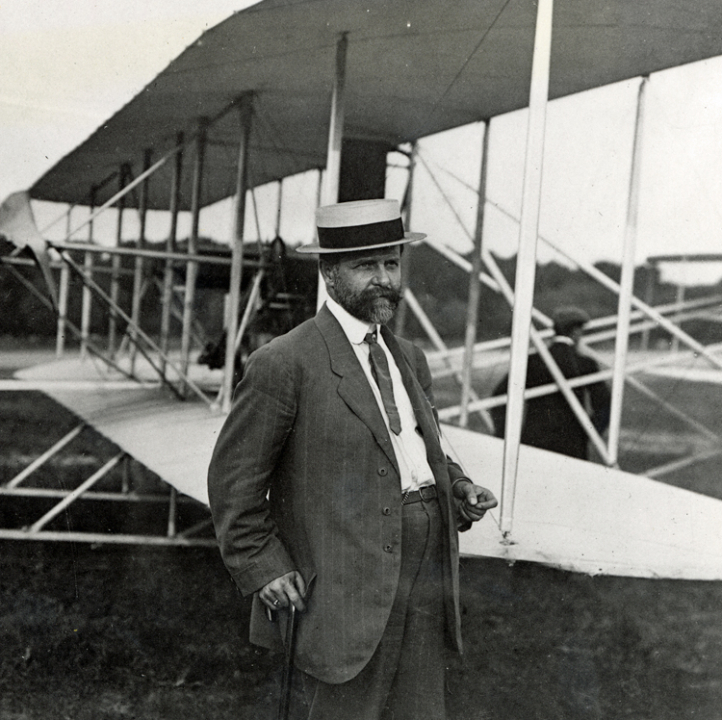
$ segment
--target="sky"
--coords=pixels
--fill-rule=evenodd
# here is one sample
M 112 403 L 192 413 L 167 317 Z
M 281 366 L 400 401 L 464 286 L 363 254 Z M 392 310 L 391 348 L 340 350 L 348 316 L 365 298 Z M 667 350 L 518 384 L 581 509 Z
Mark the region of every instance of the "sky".
M 203 32 L 252 2 L 241 0 L 152 0 L 72 0 L 0 0 L 0 199 L 29 186 L 127 102 Z M 652 74 L 648 88 L 644 125 L 637 263 L 652 255 L 686 252 L 722 252 L 722 82 L 722 58 Z M 550 102 L 547 118 L 540 233 L 585 262 L 620 261 L 625 228 L 632 144 L 639 78 Z M 415 179 L 411 226 L 464 252 L 471 248 L 469 235 L 474 229 L 483 127 L 477 124 L 422 141 Z M 518 235 L 527 112 L 519 111 L 491 121 L 484 243 L 497 254 L 508 256 L 515 252 Z M 309 241 L 318 174 L 313 174 L 284 184 L 281 234 L 293 241 Z M 717 279 L 722 273 L 722 262 L 707 267 L 696 263 L 685 267 L 665 266 L 665 276 L 690 284 Z M 222 238 L 231 234 L 227 206 L 203 211 L 200 233 Z M 274 233 L 277 189 L 260 190 L 258 200 L 262 235 Z M 64 212 L 64 207 L 35 204 L 37 225 L 43 230 Z M 393 171 L 388 194 L 400 197 L 406 173 Z M 159 217 L 151 222 L 150 237 L 162 238 L 168 224 Z M 57 238 L 67 227 L 63 219 L 46 232 Z M 541 242 L 540 260 L 559 259 Z M 247 227 L 250 235 L 255 233 L 255 215 L 250 212 Z M 71 217 L 71 228 L 81 219 Z

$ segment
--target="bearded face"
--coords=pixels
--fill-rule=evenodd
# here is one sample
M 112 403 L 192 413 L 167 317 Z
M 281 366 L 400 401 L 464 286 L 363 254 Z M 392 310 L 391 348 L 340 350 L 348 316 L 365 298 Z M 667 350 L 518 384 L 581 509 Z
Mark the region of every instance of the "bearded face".
M 329 295 L 354 317 L 369 323 L 386 324 L 391 320 L 402 297 L 401 288 L 400 251 L 398 246 L 360 253 L 349 254 L 332 264 L 321 266 Z
M 399 288 L 369 287 L 359 290 L 355 289 L 340 276 L 336 285 L 336 301 L 352 315 L 359 319 L 369 323 L 386 324 L 391 320 L 397 308 L 402 296 Z

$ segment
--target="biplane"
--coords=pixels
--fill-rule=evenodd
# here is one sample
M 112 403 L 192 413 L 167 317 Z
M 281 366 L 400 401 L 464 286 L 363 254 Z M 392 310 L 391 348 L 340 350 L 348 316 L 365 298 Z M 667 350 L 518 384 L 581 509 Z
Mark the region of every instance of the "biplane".
M 404 205 L 412 226 L 416 142 L 432 134 L 481 121 L 487 146 L 492 118 L 528 106 L 522 211 L 518 221 L 517 271 L 512 287 L 483 241 L 487 152 L 482 160 L 471 261 L 432 236 L 425 243 L 469 276 L 465 342 L 459 349 L 447 347 L 410 287 L 405 290 L 406 306 L 428 334 L 436 376 L 457 379 L 460 400 L 439 410 L 450 452 L 501 499 L 498 513 L 462 538 L 462 553 L 544 563 L 575 571 L 649 577 L 716 579 L 722 578 L 722 502 L 658 482 L 655 478 L 721 452 L 718 433 L 657 395 L 638 372 L 696 355 L 719 372 L 722 358 L 681 329 L 682 319 L 716 316 L 719 296 L 656 306 L 632 294 L 645 92 L 653 73 L 722 54 L 722 6 L 712 0 L 595 3 L 591 0 L 472 0 L 356 3 L 351 0 L 262 0 L 207 31 L 130 102 L 28 189 L 7 199 L 0 210 L 0 230 L 15 246 L 1 258 L 6 272 L 17 273 L 17 264 L 36 261 L 47 280 L 47 301 L 57 312 L 59 354 L 67 333 L 78 337 L 81 355 L 21 372 L 11 387 L 40 389 L 78 416 L 78 426 L 0 489 L 5 498 L 36 498 L 43 509 L 25 526 L 0 528 L 0 538 L 189 545 L 214 543 L 207 518 L 179 527 L 178 504 L 189 499 L 206 505 L 205 474 L 215 436 L 227 411 L 243 354 L 315 308 L 315 271 L 277 237 L 265 247 L 243 242 L 256 188 L 277 183 L 280 215 L 284 179 L 316 173 L 319 204 L 385 195 L 389 153 L 403 158 L 408 179 Z M 639 95 L 620 281 L 571 256 L 570 262 L 619 297 L 617 315 L 591 322 L 587 345 L 614 340 L 612 353 L 596 353 L 604 369 L 595 375 L 567 381 L 545 348 L 551 321 L 533 305 L 547 102 L 553 99 L 638 77 Z M 623 398 L 631 385 L 706 440 L 692 455 L 637 475 L 618 469 Z M 601 462 L 589 464 L 519 444 L 525 397 L 561 392 L 586 430 Z M 61 530 L 59 519 L 70 506 L 91 499 L 121 502 L 148 500 L 167 507 L 166 531 L 155 535 Z M 33 472 L 86 428 L 91 426 L 117 444 L 119 453 L 77 487 L 67 490 L 33 486 Z M 480 285 L 493 288 L 514 311 L 510 338 L 477 343 Z M 63 241 L 47 241 L 34 226 L 30 200 L 64 203 L 86 214 Z M 573 389 L 601 379 L 611 382 L 612 404 L 608 438 L 598 435 Z M 201 209 L 232 197 L 231 240 L 225 248 L 203 245 L 200 224 Z M 500 355 L 509 368 L 509 397 L 479 397 L 472 383 L 474 370 Z M 106 480 L 112 469 L 130 456 L 152 471 L 168 486 L 146 495 L 130 481 L 116 486 Z M 631 358 L 630 338 L 661 326 L 675 341 L 675 352 Z M 211 304 L 222 342 L 209 345 L 199 322 L 199 294 L 207 285 L 222 293 Z M 470 417 L 483 422 L 490 407 L 507 402 L 505 440 L 470 430 Z M 555 384 L 523 391 L 529 347 L 546 361 Z M 116 246 L 94 244 L 94 219 L 111 207 L 118 213 Z M 169 228 L 164 248 L 150 245 L 143 234 L 148 212 L 166 211 Z M 140 235 L 132 247 L 123 243 L 122 216 L 131 209 L 139 212 Z M 107 341 L 99 343 L 91 332 L 92 311 L 100 305 L 107 320 Z M 192 230 L 184 247 L 178 244 L 178 217 L 190 212 Z M 72 286 L 82 293 L 79 321 L 68 310 Z M 150 296 L 156 305 L 152 330 L 141 308 Z M 179 335 L 171 335 L 172 316 L 178 317 Z M 199 350 L 215 369 L 197 363 Z

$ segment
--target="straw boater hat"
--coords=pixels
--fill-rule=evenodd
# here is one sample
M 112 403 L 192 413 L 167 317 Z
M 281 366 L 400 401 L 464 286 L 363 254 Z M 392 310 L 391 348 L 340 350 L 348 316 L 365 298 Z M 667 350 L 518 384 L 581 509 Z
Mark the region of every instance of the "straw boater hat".
M 425 238 L 426 234 L 406 232 L 404 230 L 398 201 L 390 199 L 373 199 L 369 200 L 354 201 L 319 207 L 316 212 L 316 219 L 318 242 L 299 247 L 297 252 L 324 254 L 360 251 L 404 244 Z

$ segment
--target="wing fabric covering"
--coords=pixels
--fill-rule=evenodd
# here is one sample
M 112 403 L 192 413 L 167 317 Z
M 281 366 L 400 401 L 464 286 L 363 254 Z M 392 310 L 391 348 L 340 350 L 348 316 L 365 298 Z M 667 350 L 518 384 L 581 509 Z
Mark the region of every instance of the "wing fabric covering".
M 202 35 L 124 107 L 35 183 L 30 192 L 34 198 L 86 205 L 90 187 L 96 187 L 96 207 L 110 199 L 116 184 L 107 182 L 123 163 L 130 163 L 133 177 L 140 174 L 146 147 L 159 157 L 174 148 L 178 131 L 191 139 L 201 117 L 209 119 L 202 204 L 210 204 L 235 193 L 237 149 L 242 125 L 234 104 L 244 94 L 254 95 L 248 178 L 252 187 L 325 165 L 336 43 L 341 33 L 348 33 L 344 131 L 347 137 L 397 144 L 525 107 L 528 103 L 536 8 L 529 0 L 425 0 L 359 3 L 355 0 L 266 0 L 235 14 Z M 555 0 L 549 99 L 564 96 L 722 54 L 722 4 L 717 0 L 606 0 Z M 148 189 L 149 209 L 168 209 L 171 164 L 159 171 Z M 190 209 L 192 173 L 186 172 L 182 189 L 183 209 Z M 139 203 L 138 193 L 128 203 Z M 186 162 L 194 161 L 189 148 Z
M 722 501 L 636 475 L 527 446 L 521 446 L 511 541 L 506 543 L 498 527 L 498 509 L 468 532 L 461 535 L 462 554 L 500 557 L 509 561 L 522 560 L 538 562 L 576 572 L 625 576 L 707 580 L 722 580 Z M 451 426 L 444 426 L 444 434 L 467 473 L 501 497 L 502 440 Z
M 511 537 L 503 538 L 498 526 L 498 508 L 460 537 L 463 555 L 497 557 L 512 562 L 519 560 L 538 562 L 566 570 L 590 574 L 708 580 L 722 580 L 722 501 L 643 477 L 522 445 Z M 161 389 L 130 384 L 126 389 L 73 389 L 62 385 L 90 373 L 88 362 L 80 368 L 77 361 L 65 359 L 16 373 L 24 380 L 47 380 L 44 391 L 177 489 L 207 505 L 206 472 L 224 416 L 199 402 L 179 402 Z M 457 458 L 468 475 L 501 497 L 502 440 L 445 424 L 442 429 L 451 454 Z

